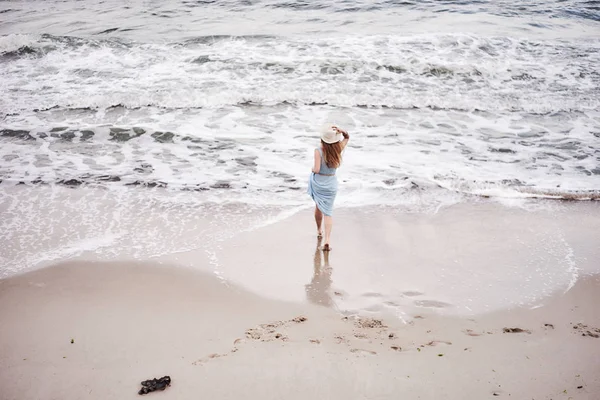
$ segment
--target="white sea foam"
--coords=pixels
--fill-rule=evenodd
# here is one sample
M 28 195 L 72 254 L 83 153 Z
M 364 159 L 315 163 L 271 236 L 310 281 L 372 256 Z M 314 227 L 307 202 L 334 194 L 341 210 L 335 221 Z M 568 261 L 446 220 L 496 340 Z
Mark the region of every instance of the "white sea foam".
M 583 40 L 571 42 L 521 40 L 509 37 L 484 37 L 465 34 L 432 34 L 415 36 L 394 36 L 390 35 L 298 38 L 284 37 L 209 39 L 187 45 L 125 42 L 114 39 L 79 39 L 43 36 L 26 44 L 37 53 L 24 55 L 6 64 L 0 81 L 3 89 L 21 88 L 17 91 L 6 90 L 0 104 L 8 114 L 57 106 L 77 108 L 105 108 L 120 104 L 132 108 L 153 105 L 168 108 L 215 108 L 247 102 L 268 105 L 286 102 L 303 104 L 320 103 L 343 107 L 362 105 L 386 106 L 399 108 L 428 107 L 474 110 L 521 110 L 540 113 L 562 110 L 593 110 L 599 107 L 597 88 L 600 78 L 594 72 L 599 60 L 595 41 Z M 24 42 L 24 37 L 12 35 L 6 46 L 11 49 Z

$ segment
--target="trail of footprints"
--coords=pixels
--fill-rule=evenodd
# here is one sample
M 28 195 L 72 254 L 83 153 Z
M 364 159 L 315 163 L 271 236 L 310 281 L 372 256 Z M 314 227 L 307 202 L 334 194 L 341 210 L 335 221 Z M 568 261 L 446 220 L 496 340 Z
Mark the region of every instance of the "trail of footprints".
M 351 335 L 333 333 L 330 339 L 337 344 L 349 346 L 349 352 L 358 355 L 376 355 L 378 351 L 388 350 L 397 352 L 403 349 L 397 342 L 398 337 L 394 332 L 389 332 L 387 327 L 382 320 L 371 318 L 361 318 L 351 319 L 346 316 L 341 319 L 349 323 L 353 322 L 354 326 Z M 286 342 L 290 340 L 287 329 L 295 325 L 305 323 L 308 319 L 304 316 L 299 316 L 290 320 L 284 321 L 277 321 L 265 324 L 261 324 L 256 327 L 246 330 L 244 338 L 239 338 L 234 341 L 232 349 L 226 353 L 213 353 L 192 363 L 194 365 L 200 365 L 217 358 L 225 357 L 237 352 L 243 344 L 249 341 L 271 342 L 276 341 Z M 446 341 L 431 341 L 420 347 L 435 346 L 440 344 L 449 345 L 453 343 Z M 308 338 L 309 342 L 316 345 L 322 344 L 325 338 Z M 358 347 L 359 343 L 368 345 Z
M 353 324 L 352 334 L 343 334 L 333 333 L 330 339 L 336 344 L 349 347 L 349 352 L 358 355 L 378 355 L 377 351 L 388 351 L 399 352 L 404 349 L 397 343 L 398 335 L 389 330 L 382 320 L 371 318 L 355 318 L 343 317 L 342 320 Z M 228 356 L 239 351 L 240 346 L 249 341 L 271 342 L 276 341 L 286 342 L 290 340 L 287 330 L 296 325 L 305 323 L 309 318 L 303 316 L 299 316 L 290 320 L 278 321 L 259 325 L 253 328 L 246 330 L 244 338 L 239 338 L 234 341 L 232 349 L 226 353 L 214 353 L 193 362 L 192 365 L 200 365 L 214 359 Z M 523 334 L 531 334 L 530 330 L 519 328 L 505 328 L 499 331 L 488 331 L 476 332 L 470 329 L 463 330 L 466 335 L 474 337 L 498 333 Z M 598 339 L 600 333 L 600 329 L 586 326 L 580 323 L 573 326 L 573 333 Z M 453 342 L 441 340 L 432 340 L 424 344 L 416 345 L 410 349 L 420 351 L 423 347 L 450 346 Z M 315 345 L 319 345 L 329 339 L 323 338 L 308 338 L 309 342 Z M 545 330 L 554 330 L 554 325 L 547 323 L 543 325 Z M 422 319 L 423 317 L 417 315 L 414 319 Z

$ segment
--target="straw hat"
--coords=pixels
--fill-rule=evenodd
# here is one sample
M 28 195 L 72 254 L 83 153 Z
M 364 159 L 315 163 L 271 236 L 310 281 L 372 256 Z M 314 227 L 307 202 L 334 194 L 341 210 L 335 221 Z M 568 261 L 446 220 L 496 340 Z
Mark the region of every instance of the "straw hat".
M 320 132 L 320 136 L 322 141 L 326 143 L 331 144 L 339 142 L 343 139 L 343 135 L 335 129 L 333 124 L 328 123 L 323 125 Z

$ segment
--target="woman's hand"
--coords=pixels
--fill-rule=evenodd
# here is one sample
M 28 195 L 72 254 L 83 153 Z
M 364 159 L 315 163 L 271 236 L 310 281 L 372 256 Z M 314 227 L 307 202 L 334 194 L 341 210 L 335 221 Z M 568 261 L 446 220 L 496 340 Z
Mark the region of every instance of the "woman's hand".
M 348 132 L 336 126 L 332 127 L 335 129 L 337 133 L 342 134 L 345 139 L 349 139 L 349 135 Z
M 341 134 L 345 137 L 343 138 L 348 138 L 349 136 L 349 134 L 344 130 L 336 126 L 333 126 L 333 127 L 336 131 L 339 134 Z

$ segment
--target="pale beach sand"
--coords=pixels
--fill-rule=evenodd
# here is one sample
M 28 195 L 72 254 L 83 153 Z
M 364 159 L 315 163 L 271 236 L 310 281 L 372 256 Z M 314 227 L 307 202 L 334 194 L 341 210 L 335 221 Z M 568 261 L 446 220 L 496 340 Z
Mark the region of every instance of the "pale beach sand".
M 476 399 L 497 398 L 530 399 L 597 399 L 600 393 L 600 339 L 582 333 L 600 334 L 600 281 L 596 276 L 580 280 L 567 293 L 558 293 L 537 309 L 521 308 L 468 318 L 444 316 L 424 311 L 405 324 L 391 315 L 382 315 L 382 325 L 344 317 L 331 308 L 265 299 L 203 273 L 179 267 L 142 263 L 93 263 L 73 262 L 47 268 L 0 281 L 0 399 L 117 399 L 138 398 L 139 381 L 170 374 L 173 383 L 166 391 L 147 395 L 155 399 L 360 399 Z M 504 327 L 528 330 L 522 333 L 503 333 Z M 580 322 L 588 328 L 573 328 Z
M 386 207 L 342 208 L 336 211 L 332 254 L 319 252 L 311 212 L 306 210 L 290 215 L 267 209 L 254 214 L 232 204 L 228 214 L 206 214 L 184 226 L 161 245 L 171 245 L 188 235 L 198 239 L 195 250 L 150 257 L 140 261 L 127 261 L 122 249 L 143 245 L 134 232 L 170 232 L 161 221 L 176 220 L 178 209 L 158 209 L 140 218 L 137 226 L 114 247 L 117 261 L 101 262 L 106 253 L 84 252 L 66 262 L 51 264 L 50 259 L 34 266 L 44 268 L 0 279 L 0 400 L 57 399 L 135 399 L 142 380 L 169 375 L 173 385 L 164 392 L 148 394 L 153 398 L 176 399 L 478 399 L 495 398 L 534 399 L 600 399 L 600 337 L 600 312 L 597 306 L 600 300 L 600 203 L 541 202 L 507 206 L 483 200 L 440 208 L 434 212 L 408 212 Z M 12 256 L 33 245 L 60 250 L 64 235 L 77 227 L 58 224 L 39 242 L 29 242 L 25 233 L 12 241 L 4 259 L 28 260 Z M 358 326 L 358 318 L 376 318 L 382 322 Z M 504 328 L 520 328 L 525 332 L 503 333 Z M 260 224 L 247 230 L 248 218 Z

